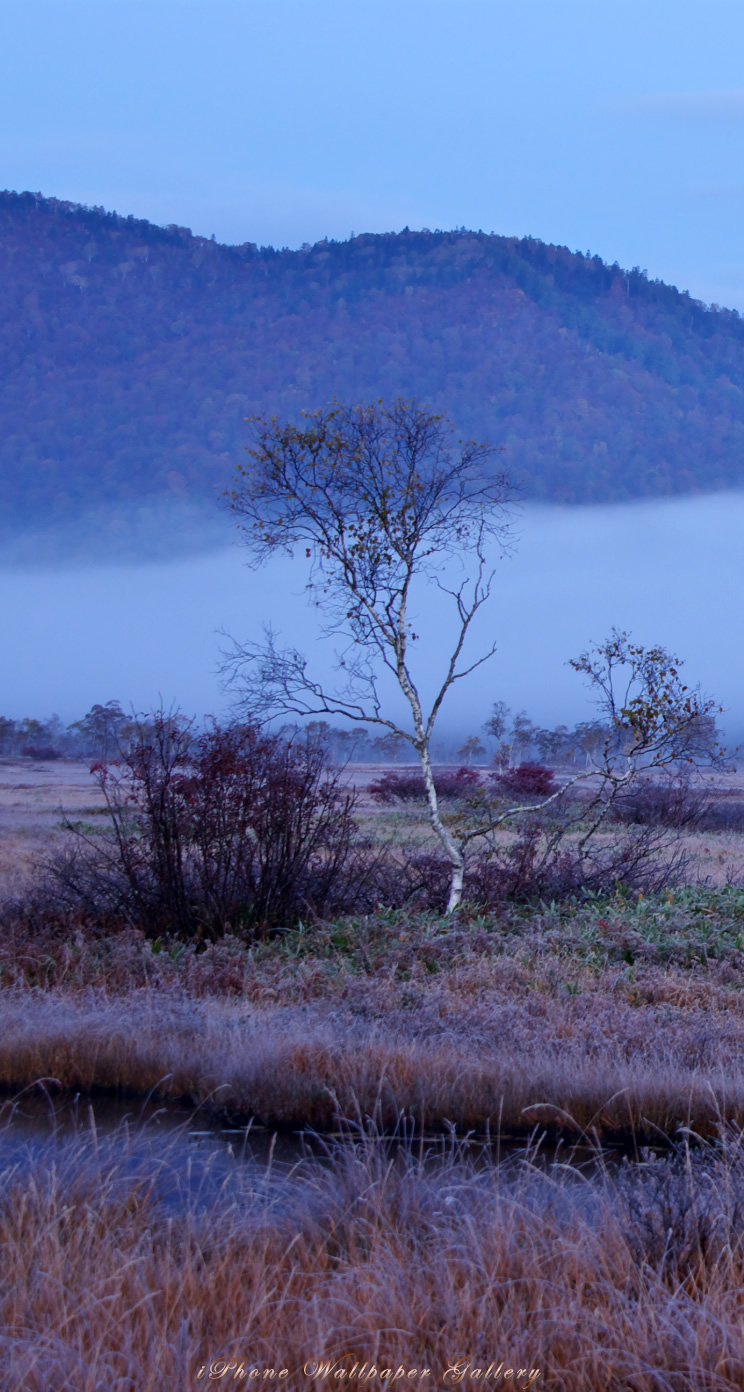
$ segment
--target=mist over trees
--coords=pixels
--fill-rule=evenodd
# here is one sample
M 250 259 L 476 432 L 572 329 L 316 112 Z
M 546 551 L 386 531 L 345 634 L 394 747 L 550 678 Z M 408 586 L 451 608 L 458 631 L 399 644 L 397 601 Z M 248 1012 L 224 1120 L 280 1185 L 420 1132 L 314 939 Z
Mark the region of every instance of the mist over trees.
M 0 466 L 0 533 L 69 523 L 94 510 L 122 518 L 165 498 L 210 517 L 246 435 L 245 416 L 259 412 L 296 420 L 308 404 L 404 395 L 450 411 L 461 433 L 505 446 L 499 463 L 528 498 L 565 503 L 601 502 L 743 486 L 744 476 L 744 324 L 736 312 L 705 306 L 642 273 L 540 242 L 465 231 L 409 231 L 320 243 L 294 251 L 218 244 L 175 226 L 165 228 L 36 194 L 0 194 L 0 348 L 4 363 L 0 407 L 3 448 Z
M 506 712 L 504 735 L 496 739 L 492 730 L 492 717 L 484 723 L 482 734 L 441 734 L 432 741 L 432 754 L 438 763 L 466 767 L 474 771 L 492 768 L 502 773 L 530 763 L 565 769 L 589 768 L 601 749 L 609 732 L 601 720 L 580 721 L 570 728 L 564 724 L 544 728 L 531 720 L 524 711 L 512 713 L 499 702 Z M 118 702 L 96 703 L 86 715 L 66 726 L 59 716 L 12 718 L 0 715 L 0 757 L 92 759 L 104 762 L 116 759 L 143 727 L 144 717 L 124 712 Z M 324 720 L 308 720 L 301 726 L 309 735 L 322 741 L 336 764 L 404 765 L 414 758 L 406 741 L 390 732 L 381 734 L 360 725 L 348 730 Z M 714 716 L 708 716 L 700 732 L 712 749 L 724 741 Z

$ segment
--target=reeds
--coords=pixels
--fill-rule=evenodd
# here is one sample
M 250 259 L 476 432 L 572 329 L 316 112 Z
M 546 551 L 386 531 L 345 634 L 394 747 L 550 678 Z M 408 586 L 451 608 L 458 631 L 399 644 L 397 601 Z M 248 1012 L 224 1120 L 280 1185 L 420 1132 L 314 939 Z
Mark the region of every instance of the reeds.
M 460 1132 L 495 1125 L 527 1132 L 535 1123 L 604 1137 L 674 1135 L 681 1124 L 708 1135 L 720 1120 L 744 1121 L 744 894 L 733 890 L 693 890 L 649 900 L 600 901 L 569 911 L 556 906 L 459 921 L 386 913 L 306 928 L 249 948 L 229 937 L 200 951 L 175 941 L 148 942 L 138 933 L 11 913 L 4 930 L 0 1003 L 0 1086 L 12 1091 L 46 1077 L 74 1091 L 115 1090 L 205 1101 L 227 1116 L 256 1116 L 271 1125 L 328 1129 L 337 1112 L 371 1114 L 382 1127 L 395 1126 L 402 1112 L 424 1130 L 454 1123 Z
M 537 1385 L 559 1392 L 730 1392 L 744 1386 L 744 1326 L 742 1322 L 744 1178 L 739 1138 L 729 1135 L 721 1145 L 615 1171 L 599 1168 L 588 1179 L 558 1168 L 544 1174 L 530 1162 L 502 1171 L 472 1166 L 457 1150 L 432 1160 L 405 1146 L 394 1152 L 377 1138 L 343 1145 L 324 1161 L 308 1161 L 270 1183 L 260 1172 L 235 1170 L 222 1184 L 176 1211 L 158 1199 L 156 1175 L 132 1161 L 125 1136 L 77 1138 L 1 1176 L 0 1233 L 4 1259 L 0 1290 L 0 1375 L 6 1392 L 88 1392 L 105 1388 L 141 1392 L 212 1385 L 253 1386 L 248 1369 L 288 1369 L 284 1387 L 337 1386 L 338 1381 L 311 1377 L 315 1359 L 419 1372 L 398 1385 L 420 1387 Z M 525 1375 L 473 1380 L 472 1369 L 499 1366 Z
M 585 999 L 511 1001 L 506 988 L 487 1004 L 475 1002 L 467 1009 L 468 978 L 461 976 L 463 1016 L 448 1014 L 451 998 L 433 993 L 419 1012 L 384 1005 L 384 985 L 376 997 L 374 1013 L 365 1022 L 354 1009 L 359 993 L 344 1004 L 250 1006 L 213 1000 L 191 1000 L 144 991 L 116 1001 L 94 994 L 76 1001 L 52 992 L 11 992 L 0 998 L 0 1086 L 8 1092 L 44 1080 L 45 1086 L 87 1093 L 106 1091 L 184 1099 L 231 1118 L 256 1118 L 273 1127 L 332 1129 L 339 1114 L 370 1116 L 382 1129 L 393 1129 L 404 1115 L 422 1132 L 453 1125 L 460 1133 L 502 1126 L 511 1132 L 528 1131 L 535 1125 L 606 1139 L 673 1137 L 682 1126 L 710 1135 L 721 1120 L 744 1122 L 744 1021 L 712 1021 L 703 1008 L 691 1006 L 684 1017 L 670 1018 L 650 1036 L 645 1029 L 647 1014 L 626 1002 L 596 999 L 587 1014 Z
M 744 895 L 733 890 L 520 911 L 453 921 L 385 913 L 306 928 L 249 948 L 230 938 L 201 950 L 76 922 L 10 914 L 6 925 L 0 1010 L 0 1086 L 10 1093 L 27 1086 L 184 1098 L 219 1116 L 327 1131 L 349 1116 L 374 1136 L 275 1180 L 246 1169 L 175 1204 L 162 1195 L 164 1166 L 177 1190 L 176 1155 L 155 1151 L 147 1164 L 122 1135 L 80 1137 L 0 1172 L 0 1385 L 4 1392 L 132 1392 L 254 1382 L 234 1375 L 242 1368 L 287 1370 L 284 1387 L 336 1386 L 302 1371 L 315 1357 L 418 1372 L 396 1386 L 509 1386 L 502 1377 L 470 1378 L 473 1368 L 524 1369 L 553 1392 L 723 1392 L 744 1387 L 743 1257 L 744 1167 L 738 1135 L 724 1123 L 744 1124 L 744 1032 L 742 942 Z M 379 1138 L 386 1132 L 530 1131 L 537 1125 L 586 1141 L 677 1139 L 667 1159 L 592 1173 L 477 1170 L 457 1148 L 434 1164 L 419 1159 L 419 1140 L 394 1152 Z M 678 1139 L 691 1131 L 717 1140 L 689 1150 Z M 459 1384 L 452 1359 L 472 1359 Z

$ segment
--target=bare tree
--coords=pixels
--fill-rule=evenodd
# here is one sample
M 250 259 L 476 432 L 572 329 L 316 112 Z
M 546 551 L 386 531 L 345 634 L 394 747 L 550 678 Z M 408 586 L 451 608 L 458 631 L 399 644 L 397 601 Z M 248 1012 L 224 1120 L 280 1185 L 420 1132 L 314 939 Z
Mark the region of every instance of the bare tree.
M 435 722 L 448 691 L 494 654 L 495 646 L 467 661 L 463 654 L 471 624 L 492 593 L 494 542 L 503 548 L 508 536 L 509 483 L 493 466 L 494 451 L 487 445 L 456 440 L 449 419 L 400 399 L 391 404 L 346 407 L 334 402 L 330 409 L 304 414 L 300 427 L 260 417 L 254 422 L 254 442 L 229 502 L 241 520 L 245 541 L 256 565 L 278 552 L 294 554 L 300 549 L 309 564 L 311 589 L 326 620 L 326 631 L 346 643 L 338 658 L 342 684 L 334 691 L 312 679 L 302 653 L 279 648 L 270 629 L 263 644 L 238 644 L 224 665 L 228 681 L 238 688 L 242 709 L 253 715 L 330 714 L 385 728 L 411 745 L 421 761 L 430 821 L 452 868 L 448 912 L 462 900 L 464 853 L 441 818 L 432 771 L 430 745 Z M 422 579 L 436 586 L 455 618 L 454 636 L 431 701 L 426 709 L 410 660 L 416 639 L 412 609 L 414 583 Z M 379 680 L 384 671 L 391 673 L 410 707 L 410 728 L 396 722 L 386 709 Z M 459 585 L 450 580 L 455 560 L 468 567 Z
M 495 763 L 501 766 L 508 762 L 511 752 L 510 747 L 506 737 L 509 726 L 510 709 L 503 700 L 497 700 L 493 705 L 493 713 L 482 727 L 486 735 L 490 735 L 496 742 Z
M 649 648 L 633 643 L 625 631 L 613 629 L 608 639 L 569 662 L 571 667 L 587 679 L 601 718 L 585 728 L 592 733 L 585 745 L 587 768 L 566 780 L 550 795 L 533 802 L 504 807 L 482 795 L 461 812 L 451 827 L 463 856 L 472 843 L 487 844 L 489 836 L 508 822 L 559 813 L 544 836 L 537 872 L 552 860 L 571 836 L 571 853 L 578 872 L 583 865 L 588 870 L 605 852 L 596 849 L 595 838 L 620 799 L 639 779 L 670 771 L 691 770 L 701 765 L 724 766 L 726 755 L 719 741 L 715 717 L 722 707 L 684 683 L 679 672 L 684 663 L 660 645 Z M 647 828 L 631 855 L 647 860 L 664 849 L 662 837 L 649 835 Z M 584 785 L 584 796 L 573 802 L 567 794 L 578 785 Z M 620 861 L 628 859 L 629 851 L 621 849 Z M 619 864 L 616 847 L 611 854 Z

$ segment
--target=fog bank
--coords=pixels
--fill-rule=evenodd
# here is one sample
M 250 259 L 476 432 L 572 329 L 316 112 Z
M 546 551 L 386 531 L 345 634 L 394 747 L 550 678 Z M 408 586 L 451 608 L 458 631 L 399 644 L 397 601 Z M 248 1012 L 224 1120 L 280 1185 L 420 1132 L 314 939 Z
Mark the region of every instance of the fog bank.
M 499 562 L 493 599 L 476 635 L 481 642 L 497 641 L 497 655 L 452 693 L 442 714 L 442 730 L 477 731 L 497 698 L 526 709 L 540 724 L 571 723 L 590 714 L 585 689 L 565 663 L 593 641 L 601 641 L 613 625 L 630 630 L 639 642 L 664 644 L 686 659 L 685 678 L 716 697 L 727 710 L 722 722 L 731 736 L 744 726 L 744 662 L 738 594 L 744 527 L 744 492 L 624 506 L 564 509 L 526 505 L 517 521 L 513 554 Z M 175 701 L 191 714 L 225 713 L 229 705 L 217 675 L 222 629 L 241 639 L 259 637 L 265 620 L 315 661 L 321 676 L 329 671 L 332 649 L 317 639 L 317 617 L 303 592 L 304 572 L 284 561 L 257 573 L 246 568 L 244 551 L 233 544 L 191 558 L 158 563 L 0 568 L 0 649 L 3 654 L 0 713 L 14 718 L 58 712 L 66 722 L 77 718 L 95 702 L 116 698 L 139 709 Z M 430 588 L 421 603 L 417 626 L 423 635 L 416 658 L 423 685 L 431 687 L 447 651 L 442 599 Z

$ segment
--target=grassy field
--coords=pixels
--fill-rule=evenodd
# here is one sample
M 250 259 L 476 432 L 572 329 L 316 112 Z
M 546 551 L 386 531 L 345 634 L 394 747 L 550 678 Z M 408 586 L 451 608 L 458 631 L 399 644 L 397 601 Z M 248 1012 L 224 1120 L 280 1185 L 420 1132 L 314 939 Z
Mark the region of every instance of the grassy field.
M 66 923 L 41 932 L 31 919 L 7 925 L 0 997 L 0 1079 L 5 1088 L 27 1086 L 42 1076 L 74 1090 L 116 1089 L 211 1101 L 216 1113 L 283 1126 L 332 1127 L 335 1114 L 368 1114 L 386 1128 L 404 1113 L 426 1131 L 452 1123 L 460 1130 L 529 1130 L 536 1124 L 604 1138 L 674 1136 L 681 1125 L 709 1136 L 720 1120 L 744 1121 L 744 890 L 691 888 L 654 899 L 534 908 L 512 908 L 468 921 L 390 913 L 295 930 L 250 948 L 229 937 L 200 951 L 181 944 L 145 940 L 133 930 L 95 937 Z
M 696 854 L 712 880 L 645 897 L 620 891 L 598 900 L 502 905 L 486 913 L 465 909 L 451 921 L 429 913 L 384 912 L 301 926 L 248 946 L 232 937 L 197 947 L 20 907 L 6 909 L 0 962 L 0 1084 L 9 1097 L 43 1079 L 46 1090 L 105 1091 L 188 1099 L 216 1117 L 333 1132 L 345 1117 L 366 1140 L 342 1146 L 331 1162 L 301 1165 L 275 1201 L 245 1177 L 197 1205 L 170 1212 L 159 1199 L 151 1174 L 127 1159 L 126 1139 L 80 1140 L 3 1175 L 0 1232 L 5 1256 L 0 1284 L 0 1384 L 21 1392 L 243 1385 L 253 1365 L 293 1388 L 349 1382 L 355 1360 L 407 1386 L 541 1386 L 575 1392 L 720 1392 L 744 1387 L 744 1153 L 744 890 L 724 881 L 742 843 L 724 831 L 701 838 Z M 631 1162 L 602 1162 L 584 1179 L 569 1169 L 544 1175 L 529 1158 L 511 1171 L 475 1170 L 457 1149 L 433 1166 L 415 1145 L 389 1150 L 383 1133 L 450 1134 L 551 1135 L 626 1150 Z M 58 834 L 46 803 L 5 822 L 4 864 L 33 866 L 31 848 Z M 96 822 L 95 802 L 80 788 L 77 814 Z M 320 1357 L 338 1361 L 325 1378 L 312 1375 Z

